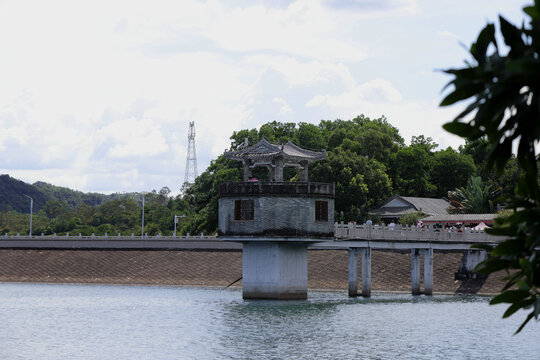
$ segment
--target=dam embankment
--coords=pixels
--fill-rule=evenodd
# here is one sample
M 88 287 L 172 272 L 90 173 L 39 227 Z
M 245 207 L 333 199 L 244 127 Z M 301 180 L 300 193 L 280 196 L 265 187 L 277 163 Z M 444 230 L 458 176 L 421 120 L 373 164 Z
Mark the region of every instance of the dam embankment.
M 199 249 L 177 250 L 88 250 L 44 249 L 1 249 L 0 254 L 0 282 L 75 283 L 154 285 L 183 286 L 209 286 L 214 287 L 241 286 L 242 266 L 242 250 L 203 250 Z M 433 269 L 434 293 L 496 294 L 503 286 L 502 278 L 504 274 L 495 274 L 483 280 L 454 281 L 454 274 L 458 269 L 463 256 L 462 252 L 436 252 L 434 254 Z M 389 251 L 373 250 L 372 255 L 372 291 L 384 291 L 411 292 L 411 251 Z M 308 288 L 315 289 L 347 291 L 348 275 L 348 252 L 343 250 L 308 250 Z

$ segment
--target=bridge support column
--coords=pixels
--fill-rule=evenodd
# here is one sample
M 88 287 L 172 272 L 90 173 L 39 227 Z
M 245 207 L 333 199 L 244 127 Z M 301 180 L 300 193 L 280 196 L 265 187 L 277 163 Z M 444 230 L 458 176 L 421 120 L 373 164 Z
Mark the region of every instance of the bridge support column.
M 358 296 L 358 249 L 352 248 L 348 250 L 349 259 L 348 260 L 348 291 L 349 297 L 354 297 Z
M 473 268 L 481 262 L 488 258 L 488 253 L 483 250 L 467 250 L 464 254 L 457 273 L 455 275 L 455 280 L 475 279 L 484 277 L 480 274 L 473 273 Z
M 371 297 L 371 248 L 361 248 L 362 260 L 362 297 Z
M 244 242 L 243 249 L 243 299 L 273 299 L 277 300 L 292 299 L 298 299 L 302 300 L 307 298 L 307 243 L 293 243 L 258 241 Z
M 411 270 L 411 276 L 412 294 L 415 295 L 419 295 L 420 293 L 420 256 L 419 249 L 412 249 L 411 252 L 412 265 Z
M 422 250 L 424 257 L 424 295 L 433 295 L 433 248 Z

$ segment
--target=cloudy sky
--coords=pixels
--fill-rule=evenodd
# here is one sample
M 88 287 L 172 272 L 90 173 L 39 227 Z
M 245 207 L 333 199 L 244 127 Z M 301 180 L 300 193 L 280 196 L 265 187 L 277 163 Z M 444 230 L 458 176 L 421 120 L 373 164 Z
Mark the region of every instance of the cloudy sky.
M 443 132 L 440 125 L 452 119 L 461 107 L 440 109 L 441 90 L 449 78 L 437 70 L 462 65 L 468 54 L 461 44 L 470 44 L 487 21 L 493 22 L 500 12 L 514 22 L 522 22 L 521 9 L 527 2 L 504 0 L 418 0 L 176 1 L 0 1 L 0 173 L 31 182 L 39 180 L 84 191 L 106 192 L 146 191 L 167 186 L 177 194 L 184 177 L 189 121 L 195 121 L 199 173 L 229 145 L 229 137 L 235 129 L 256 128 L 269 121 L 318 123 L 322 119 L 349 119 L 360 114 L 372 117 L 386 116 L 408 142 L 413 134 L 430 136 L 443 147 L 457 147 L 462 141 Z

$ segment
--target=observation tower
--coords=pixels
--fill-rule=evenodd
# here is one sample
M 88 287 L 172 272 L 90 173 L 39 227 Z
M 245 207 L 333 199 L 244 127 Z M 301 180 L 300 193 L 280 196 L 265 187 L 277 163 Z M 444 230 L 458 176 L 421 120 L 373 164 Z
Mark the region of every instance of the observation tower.
M 225 153 L 227 158 L 242 161 L 244 168 L 243 182 L 235 183 L 230 182 L 219 184 L 219 235 L 222 240 L 243 243 L 243 299 L 307 299 L 307 248 L 310 243 L 333 240 L 334 234 L 334 184 L 308 182 L 308 166 L 310 162 L 325 159 L 325 152 L 316 152 L 303 149 L 290 142 L 283 145 L 275 145 L 263 139 L 256 144 L 240 150 Z M 295 167 L 299 172 L 299 182 L 283 182 L 283 171 L 284 167 Z M 270 181 L 264 182 L 251 178 L 251 171 L 256 167 L 264 167 L 268 169 Z

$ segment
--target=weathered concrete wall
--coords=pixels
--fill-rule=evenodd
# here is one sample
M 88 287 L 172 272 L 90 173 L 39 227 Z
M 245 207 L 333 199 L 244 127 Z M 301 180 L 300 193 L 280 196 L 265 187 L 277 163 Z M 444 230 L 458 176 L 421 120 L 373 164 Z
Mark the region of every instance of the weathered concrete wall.
M 275 235 L 280 236 L 298 236 L 323 237 L 334 238 L 334 200 L 323 197 L 255 197 L 243 196 L 241 197 L 223 197 L 219 199 L 219 227 L 221 235 L 230 236 L 238 235 L 269 236 Z M 254 200 L 254 221 L 234 221 L 234 208 L 235 200 Z M 328 201 L 328 221 L 315 221 L 315 201 Z

